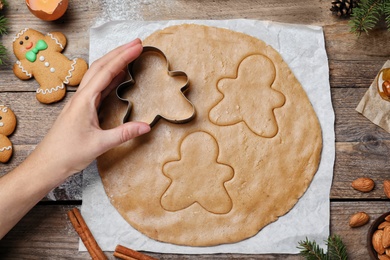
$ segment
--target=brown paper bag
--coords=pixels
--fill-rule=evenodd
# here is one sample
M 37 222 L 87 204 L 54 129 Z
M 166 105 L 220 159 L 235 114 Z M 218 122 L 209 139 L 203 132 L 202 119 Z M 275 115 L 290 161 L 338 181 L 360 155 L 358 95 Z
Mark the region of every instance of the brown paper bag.
M 379 126 L 385 130 L 390 133 L 390 101 L 383 99 L 379 93 L 378 88 L 378 78 L 379 80 L 379 89 L 381 89 L 383 80 L 382 77 L 383 73 L 381 73 L 384 68 L 390 68 L 390 59 L 384 65 L 381 70 L 377 75 L 368 90 L 363 97 L 357 107 L 356 110 L 367 118 L 375 124 Z

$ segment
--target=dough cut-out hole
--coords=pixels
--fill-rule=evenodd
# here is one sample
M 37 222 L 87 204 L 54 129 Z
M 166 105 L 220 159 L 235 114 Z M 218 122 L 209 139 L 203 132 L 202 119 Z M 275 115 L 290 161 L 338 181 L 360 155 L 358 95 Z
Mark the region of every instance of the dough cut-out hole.
M 224 185 L 224 183 L 232 179 L 234 175 L 234 171 L 231 166 L 218 162 L 219 148 L 216 139 L 206 132 L 201 131 L 192 133 L 185 137 L 180 145 L 179 160 L 167 162 L 163 167 L 163 172 L 171 181 L 169 186 L 161 198 L 161 204 L 164 209 L 168 211 L 177 211 L 182 210 L 196 203 L 200 204 L 207 211 L 214 214 L 226 214 L 232 209 L 233 205 L 232 201 Z
M 264 55 L 254 54 L 246 57 L 239 63 L 236 74 L 234 78 L 223 78 L 218 81 L 217 85 L 217 89 L 223 94 L 223 98 L 216 103 L 209 113 L 210 121 L 219 126 L 225 126 L 234 125 L 243 121 L 251 131 L 259 136 L 271 138 L 277 134 L 278 130 L 278 125 L 274 113 L 274 109 L 284 106 L 285 100 L 285 95 L 271 88 L 276 76 L 275 66 L 272 61 Z

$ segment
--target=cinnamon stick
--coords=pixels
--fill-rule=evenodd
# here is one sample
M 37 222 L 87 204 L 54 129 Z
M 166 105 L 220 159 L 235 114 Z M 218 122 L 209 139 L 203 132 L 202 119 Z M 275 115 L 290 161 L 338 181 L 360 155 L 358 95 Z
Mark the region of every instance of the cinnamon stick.
M 113 256 L 120 259 L 125 260 L 139 260 L 137 259 L 132 257 L 116 252 L 114 252 Z
M 115 249 L 114 256 L 121 259 L 126 260 L 157 260 L 157 259 L 139 252 L 125 247 L 121 245 L 117 245 Z
M 97 243 L 87 225 L 80 212 L 77 208 L 74 208 L 68 212 L 68 216 L 72 224 L 88 251 L 93 260 L 107 260 L 107 258 Z

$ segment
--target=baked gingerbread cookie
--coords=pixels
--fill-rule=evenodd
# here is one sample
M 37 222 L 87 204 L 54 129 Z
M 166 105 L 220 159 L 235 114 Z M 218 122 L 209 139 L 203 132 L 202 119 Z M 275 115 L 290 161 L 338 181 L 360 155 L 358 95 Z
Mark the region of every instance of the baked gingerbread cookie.
M 11 158 L 12 154 L 12 144 L 8 137 L 6 137 L 10 135 L 14 132 L 16 125 L 16 117 L 12 110 L 4 105 L 0 105 L 0 161 L 1 163 L 5 163 Z
M 88 68 L 87 62 L 80 58 L 69 59 L 61 53 L 64 49 L 67 41 L 65 35 L 59 32 L 48 33 L 45 35 L 33 29 L 25 28 L 18 33 L 13 40 L 13 52 L 18 60 L 14 65 L 13 70 L 14 74 L 19 78 L 23 80 L 27 80 L 34 77 L 40 85 L 36 92 L 36 96 L 39 102 L 47 104 L 57 102 L 64 98 L 66 91 L 66 85 L 72 86 L 76 86 L 80 83 L 83 76 Z

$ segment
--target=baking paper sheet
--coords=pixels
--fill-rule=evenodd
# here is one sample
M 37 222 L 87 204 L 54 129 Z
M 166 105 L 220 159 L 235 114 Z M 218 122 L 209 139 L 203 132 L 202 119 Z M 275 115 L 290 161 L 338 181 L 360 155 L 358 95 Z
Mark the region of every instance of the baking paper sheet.
M 330 92 L 328 62 L 325 47 L 322 27 L 283 24 L 264 21 L 239 19 L 241 20 L 222 20 L 158 21 L 154 22 L 138 21 L 116 21 L 110 22 L 96 28 L 92 28 L 90 32 L 90 63 L 119 45 L 126 43 L 137 37 L 143 39 L 155 31 L 173 25 L 187 23 L 194 23 L 226 28 L 248 34 L 258 38 L 270 45 L 280 53 L 304 88 L 308 95 L 319 118 L 323 133 L 323 149 L 319 168 L 309 188 L 293 209 L 273 223 L 265 227 L 255 236 L 238 243 L 207 247 L 189 247 L 163 243 L 150 239 L 134 229 L 124 220 L 110 203 L 106 195 L 100 178 L 95 163 L 88 167 L 83 176 L 83 200 L 81 211 L 95 238 L 103 250 L 114 251 L 116 245 L 121 244 L 136 250 L 167 253 L 203 254 L 214 253 L 240 253 L 247 254 L 270 253 L 298 253 L 298 242 L 308 237 L 324 247 L 324 241 L 329 237 L 330 207 L 329 195 L 333 174 L 333 168 L 335 152 L 334 116 Z M 84 245 L 80 241 L 80 250 L 85 250 Z

